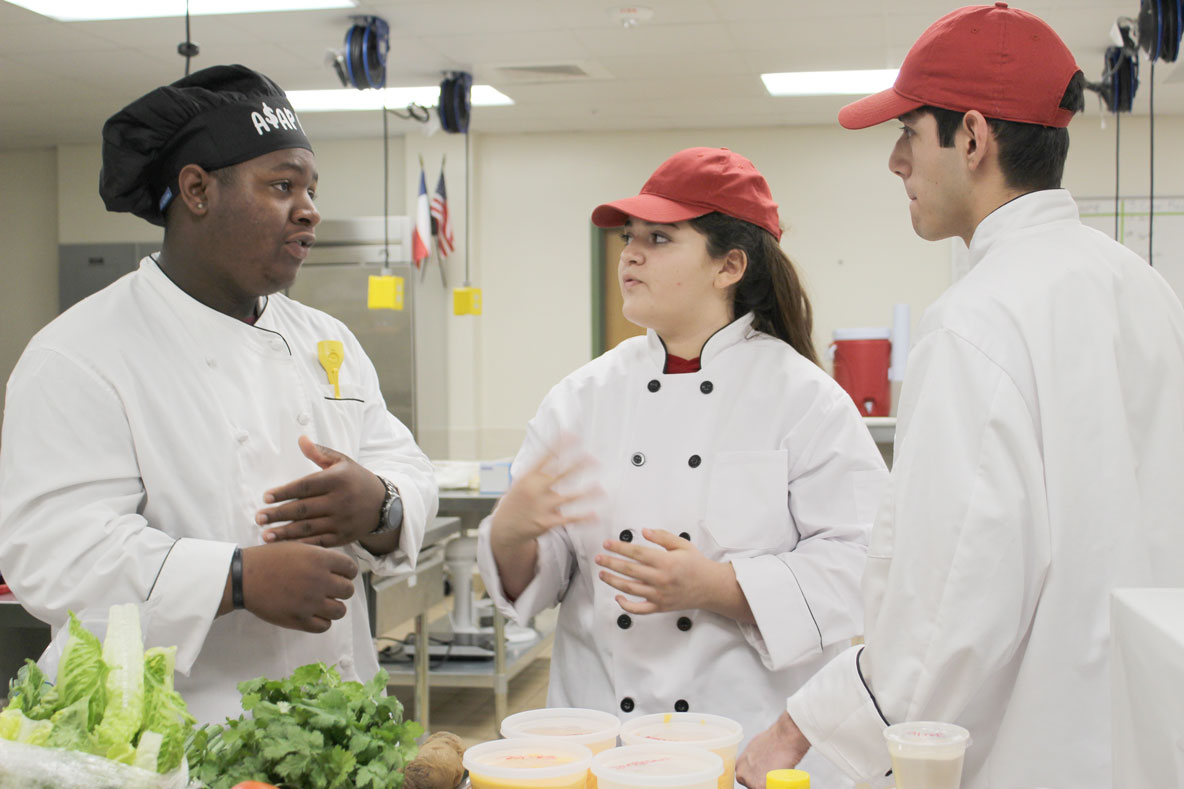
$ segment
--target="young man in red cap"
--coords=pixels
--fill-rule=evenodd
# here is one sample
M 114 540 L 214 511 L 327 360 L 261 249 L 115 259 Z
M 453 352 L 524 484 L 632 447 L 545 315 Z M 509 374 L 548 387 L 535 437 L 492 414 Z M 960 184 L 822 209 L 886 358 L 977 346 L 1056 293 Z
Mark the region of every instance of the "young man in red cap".
M 843 108 L 839 122 L 856 129 L 897 118 L 903 126 L 888 167 L 903 180 L 915 231 L 928 241 L 958 236 L 968 244 L 972 270 L 926 311 L 901 397 L 892 490 L 875 523 L 864 580 L 866 645 L 843 652 L 787 701 L 787 711 L 748 747 L 737 768 L 743 785 L 763 788 L 766 770 L 793 765 L 812 746 L 853 777 L 873 781 L 891 767 L 883 733 L 888 724 L 924 720 L 954 722 L 971 731 L 962 784 L 969 789 L 1063 786 L 1110 787 L 1109 596 L 1114 587 L 1184 585 L 1184 490 L 1177 481 L 1184 464 L 1184 309 L 1165 281 L 1134 253 L 1080 222 L 1074 199 L 1060 187 L 1071 116 L 1082 104 L 1080 71 L 1054 30 L 1030 14 L 998 4 L 956 10 L 929 27 L 907 56 L 893 88 Z

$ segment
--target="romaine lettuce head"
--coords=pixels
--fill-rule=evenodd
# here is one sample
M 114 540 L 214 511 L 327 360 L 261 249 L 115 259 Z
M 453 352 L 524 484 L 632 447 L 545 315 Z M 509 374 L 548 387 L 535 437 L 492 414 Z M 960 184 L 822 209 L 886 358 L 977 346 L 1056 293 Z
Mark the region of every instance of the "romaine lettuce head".
M 109 669 L 105 684 L 107 697 L 102 717 L 95 731 L 101 745 L 108 749 L 107 758 L 129 763 L 134 754 L 133 740 L 142 727 L 144 707 L 144 655 L 138 609 L 134 604 L 114 605 L 110 608 L 107 634 L 103 644 L 102 657 Z
M 87 700 L 86 731 L 90 731 L 99 723 L 106 705 L 106 680 L 109 672 L 102 655 L 102 645 L 97 637 L 84 628 L 74 613 L 70 611 L 69 634 L 58 669 L 56 686 L 61 708 L 69 707 L 82 698 Z
M 34 745 L 44 746 L 52 733 L 54 726 L 50 720 L 38 720 L 29 718 L 21 710 L 10 707 L 0 713 L 0 737 L 12 741 Z
M 149 649 L 145 654 L 145 697 L 143 731 L 137 751 L 137 765 L 148 757 L 141 754 L 144 744 L 144 737 L 151 733 L 159 736 L 162 740 L 157 748 L 158 759 L 152 768 L 163 774 L 178 767 L 184 755 L 186 741 L 193 729 L 196 720 L 188 712 L 185 702 L 173 688 L 176 647 Z
M 58 700 L 57 693 L 44 674 L 34 661 L 27 659 L 24 665 L 20 667 L 15 678 L 10 682 L 8 696 L 10 700 L 9 708 L 23 711 L 27 717 L 38 720 L 50 718 L 56 710 Z
M 48 747 L 79 751 L 101 755 L 95 736 L 91 733 L 88 721 L 89 711 L 87 698 L 80 698 L 70 705 L 65 707 L 54 714 L 51 720 L 54 727 L 46 743 Z

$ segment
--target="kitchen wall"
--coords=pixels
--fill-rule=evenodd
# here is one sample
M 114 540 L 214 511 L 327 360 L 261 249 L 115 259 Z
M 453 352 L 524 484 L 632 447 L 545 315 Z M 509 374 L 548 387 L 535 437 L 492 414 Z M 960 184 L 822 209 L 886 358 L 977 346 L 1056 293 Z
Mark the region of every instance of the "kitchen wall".
M 472 135 L 470 275 L 485 297 L 482 316 L 452 316 L 450 296 L 433 266 L 421 287 L 425 305 L 447 312 L 443 342 L 429 373 L 447 380 L 448 402 L 425 404 L 434 452 L 458 458 L 507 456 L 516 451 L 524 426 L 551 385 L 591 357 L 591 209 L 600 202 L 635 194 L 650 172 L 672 152 L 693 145 L 725 145 L 750 157 L 768 178 L 786 229 L 782 244 L 801 269 L 815 307 L 815 345 L 822 350 L 835 326 L 889 325 L 893 303 L 910 303 L 914 327 L 923 309 L 949 284 L 954 241 L 926 243 L 912 233 L 902 187 L 885 165 L 896 131 L 890 126 L 849 133 L 832 126 L 696 131 Z M 158 230 L 138 220 L 105 213 L 97 196 L 98 146 L 65 146 L 53 151 L 17 151 L 0 154 L 0 176 L 9 187 L 0 199 L 6 226 L 0 258 L 8 285 L 1 294 L 0 375 L 6 377 L 31 332 L 56 313 L 56 244 L 73 242 L 158 239 Z M 450 289 L 464 280 L 464 138 L 440 133 L 427 137 L 414 132 L 391 140 L 391 212 L 404 213 L 413 208 L 421 154 L 431 192 L 444 155 L 458 250 L 446 264 Z M 318 203 L 326 218 L 382 213 L 381 139 L 317 143 L 321 182 Z M 1114 130 L 1095 111 L 1074 121 L 1065 185 L 1080 198 L 1114 194 Z M 1184 196 L 1184 117 L 1168 117 L 1156 121 L 1157 192 Z M 1147 118 L 1126 118 L 1122 124 L 1123 195 L 1147 194 Z
M 58 298 L 57 239 L 57 158 L 54 150 L 41 150 L 0 152 L 0 248 L 0 377 L 5 381 L 32 335 L 57 314 Z M 0 389 L 0 410 L 4 402 L 4 391 Z

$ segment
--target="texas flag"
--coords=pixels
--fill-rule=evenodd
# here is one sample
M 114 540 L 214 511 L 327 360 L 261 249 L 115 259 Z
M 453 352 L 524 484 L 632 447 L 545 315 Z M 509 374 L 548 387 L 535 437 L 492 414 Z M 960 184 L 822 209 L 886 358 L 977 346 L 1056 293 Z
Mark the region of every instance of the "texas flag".
M 412 260 L 418 270 L 430 255 L 431 223 L 428 193 L 426 189 L 426 178 L 421 161 L 421 169 L 416 207 L 416 219 L 412 239 Z

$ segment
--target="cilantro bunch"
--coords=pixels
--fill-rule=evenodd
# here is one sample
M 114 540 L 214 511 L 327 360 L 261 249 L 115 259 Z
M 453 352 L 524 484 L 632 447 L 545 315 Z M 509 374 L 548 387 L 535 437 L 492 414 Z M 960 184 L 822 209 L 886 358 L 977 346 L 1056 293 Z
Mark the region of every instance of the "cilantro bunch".
M 343 682 L 335 669 L 316 662 L 299 668 L 288 678 L 277 680 L 259 678 L 238 684 L 246 716 L 197 730 L 187 751 L 191 775 L 213 789 L 227 789 L 246 779 L 302 789 L 399 789 L 403 783 L 403 767 L 417 754 L 414 739 L 424 731 L 417 722 L 402 722 L 402 705 L 396 698 L 383 696 L 388 676 L 382 669 L 369 683 Z

